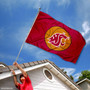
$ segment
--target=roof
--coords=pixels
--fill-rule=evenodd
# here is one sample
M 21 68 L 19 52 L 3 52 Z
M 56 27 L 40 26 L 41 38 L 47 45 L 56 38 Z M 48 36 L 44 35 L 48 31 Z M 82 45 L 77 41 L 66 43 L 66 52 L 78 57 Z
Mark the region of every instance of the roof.
M 86 78 L 84 79 L 83 79 L 79 81 L 76 82 L 78 85 L 84 82 L 85 82 L 85 81 L 90 83 L 90 80 Z
M 77 86 L 77 82 L 76 84 L 73 80 L 71 80 L 69 76 L 64 73 L 62 69 L 61 69 L 52 62 L 46 59 L 44 60 L 43 60 L 31 62 L 20 64 L 19 64 L 23 69 L 28 68 L 34 69 L 34 67 L 38 68 L 35 66 L 38 66 L 39 68 L 40 65 L 45 66 L 54 72 L 55 72 L 56 76 L 60 77 L 58 78 L 64 78 L 62 79 L 65 83 L 69 84 L 70 88 L 72 86 L 74 86 L 74 90 L 81 90 L 81 88 L 78 84 Z M 0 74 L 7 73 L 5 72 L 10 72 L 11 69 L 18 70 L 18 68 L 12 65 L 5 67 L 0 67 Z M 3 80 L 6 76 L 6 74 L 4 78 L 2 74 L 2 76 L 0 78 L 3 77 Z M 8 76 L 9 77 L 12 75 Z M 8 68 L 7 69 L 7 67 L 8 67 Z M 27 70 L 26 69 L 26 71 L 27 71 Z M 77 88 L 79 89 L 76 89 Z

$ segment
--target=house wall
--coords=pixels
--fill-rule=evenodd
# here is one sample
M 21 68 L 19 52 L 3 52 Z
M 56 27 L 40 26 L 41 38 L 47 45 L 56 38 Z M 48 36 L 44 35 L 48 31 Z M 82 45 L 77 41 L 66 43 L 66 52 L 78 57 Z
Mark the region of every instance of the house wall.
M 54 80 L 50 81 L 44 76 L 43 72 L 43 68 L 41 68 L 28 72 L 28 74 L 32 82 L 32 83 L 34 90 L 73 90 L 71 89 L 63 82 L 57 77 L 53 74 L 53 79 Z M 0 90 L 17 90 L 15 86 L 13 81 L 13 77 L 11 77 L 6 79 L 0 80 Z M 19 77 L 18 75 L 17 77 Z
M 83 89 L 81 90 L 90 90 L 90 83 L 88 82 L 84 82 L 78 85 Z
M 13 77 L 9 77 L 11 78 L 5 78 L 7 79 L 0 80 L 0 90 L 17 90 L 15 86 L 13 81 Z

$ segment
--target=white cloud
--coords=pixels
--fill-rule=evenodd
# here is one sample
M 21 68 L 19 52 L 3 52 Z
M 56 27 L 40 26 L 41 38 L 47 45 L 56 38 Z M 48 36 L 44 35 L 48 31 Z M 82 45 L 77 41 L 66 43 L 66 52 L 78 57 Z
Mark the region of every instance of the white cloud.
M 28 55 L 29 54 L 33 56 L 38 60 L 46 59 L 50 59 L 52 57 L 51 54 L 51 53 L 45 51 L 33 45 L 25 43 L 24 48 L 23 46 L 24 51 L 25 49 Z
M 78 73 L 74 74 L 76 70 L 75 68 L 67 68 L 65 67 L 60 69 L 64 69 L 64 71 L 66 71 L 68 76 L 72 75 L 73 76 L 75 81 L 77 81 L 79 77 L 81 74 L 82 73 Z
M 90 0 L 84 1 L 86 0 L 80 0 L 79 2 L 76 0 L 75 0 L 76 4 L 75 2 L 77 8 L 76 9 L 77 13 L 77 17 L 78 17 L 80 21 L 78 22 L 84 21 L 82 24 L 83 32 L 80 33 L 84 36 L 84 37 L 86 41 L 86 44 L 90 44 L 90 21 L 89 23 L 90 19 Z M 81 9 L 81 7 L 82 7 L 82 8 Z
M 0 0 L 0 6 L 1 6 L 6 10 L 11 10 L 13 6 L 15 6 L 16 5 L 17 7 L 17 0 Z
M 29 8 L 39 9 L 41 6 L 41 8 L 46 10 L 47 11 L 48 11 L 50 4 L 52 1 L 53 0 L 0 0 L 0 5 L 3 6 L 4 9 L 7 9 L 12 10 L 12 8 L 16 8 L 20 6 L 20 5 L 24 5 Z M 69 5 L 70 4 L 70 0 L 55 0 L 55 2 L 54 0 L 55 4 L 59 5 L 57 6 L 65 5 Z
M 46 59 L 50 59 L 52 57 L 51 54 L 45 51 L 41 50 L 40 49 L 37 53 L 36 51 L 36 58 L 39 60 Z
M 15 40 L 18 40 L 19 42 L 23 42 L 26 38 L 28 34 L 29 30 L 30 32 L 30 27 L 28 26 L 23 26 L 25 27 L 20 27 L 17 31 L 17 32 L 13 34 Z
M 4 54 L 0 53 L 0 59 L 2 60 L 6 60 L 13 61 L 13 63 L 16 59 L 16 56 L 11 55 L 7 54 Z M 19 57 L 18 60 L 21 61 L 24 59 Z
M 58 6 L 63 5 L 69 5 L 70 4 L 70 0 L 56 0 L 58 5 Z
M 38 52 L 38 48 L 36 46 L 29 44 L 25 43 L 23 49 L 25 50 L 29 53 L 33 54 L 34 52 L 34 56 L 37 50 Z
M 20 4 L 26 5 L 29 9 L 30 8 L 39 9 L 41 7 L 43 9 L 48 10 L 49 5 L 51 0 L 19 0 Z
M 85 21 L 82 25 L 82 27 L 84 31 L 83 33 L 82 31 L 82 35 L 85 36 L 90 33 L 90 26 L 88 22 L 89 21 Z
M 86 38 L 86 43 L 90 44 L 90 36 L 87 40 Z
M 65 70 L 63 71 L 66 71 L 68 76 L 72 75 L 72 74 L 76 71 L 75 68 L 62 68 L 60 68 Z
M 90 42 L 90 25 L 88 21 L 84 21 L 82 25 L 83 30 L 84 31 L 80 33 L 84 36 L 85 40 L 86 38 L 86 43 L 89 44 Z
M 78 79 L 81 74 L 82 73 L 75 73 L 77 74 L 73 75 L 74 79 L 77 80 L 78 80 Z
M 0 0 L 0 5 L 4 7 L 5 9 L 9 9 L 10 11 L 13 7 L 16 8 L 20 6 L 20 5 L 24 5 L 29 8 L 33 8 L 37 9 L 41 7 L 42 8 L 47 10 L 47 9 L 49 5 L 51 0 Z

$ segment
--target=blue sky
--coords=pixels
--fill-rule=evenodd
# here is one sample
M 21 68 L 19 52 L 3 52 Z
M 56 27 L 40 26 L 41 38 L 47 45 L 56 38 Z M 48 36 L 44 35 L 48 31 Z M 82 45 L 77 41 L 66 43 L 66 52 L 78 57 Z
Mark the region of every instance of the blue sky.
M 42 11 L 48 14 L 57 20 L 78 31 L 82 34 L 86 41 L 86 44 L 82 51 L 80 56 L 76 64 L 71 63 L 63 60 L 58 56 L 54 54 L 47 52 L 34 46 L 25 43 L 23 48 L 18 59 L 18 63 L 24 63 L 29 62 L 46 59 L 50 59 L 49 60 L 54 62 L 58 67 L 63 68 L 64 68 L 68 75 L 73 75 L 76 82 L 78 77 L 79 76 L 81 71 L 86 70 L 90 70 L 90 30 L 90 0 L 68 0 L 0 0 L 0 62 L 2 62 L 8 65 L 12 65 L 15 60 L 17 56 L 21 46 L 27 35 L 30 29 L 37 14 L 39 7 L 41 7 L 41 11 Z

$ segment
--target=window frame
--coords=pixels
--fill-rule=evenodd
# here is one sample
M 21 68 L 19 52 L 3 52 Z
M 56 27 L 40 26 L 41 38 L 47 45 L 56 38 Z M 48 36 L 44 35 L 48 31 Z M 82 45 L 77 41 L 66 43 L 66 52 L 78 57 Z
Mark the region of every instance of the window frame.
M 48 81 L 53 82 L 54 81 L 54 77 L 50 70 L 46 69 L 48 68 L 43 68 L 43 72 L 44 76 Z M 51 74 L 52 78 L 53 79 L 49 79 L 45 73 L 45 69 L 46 70 Z

